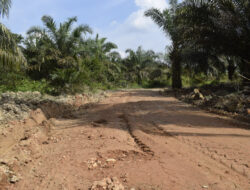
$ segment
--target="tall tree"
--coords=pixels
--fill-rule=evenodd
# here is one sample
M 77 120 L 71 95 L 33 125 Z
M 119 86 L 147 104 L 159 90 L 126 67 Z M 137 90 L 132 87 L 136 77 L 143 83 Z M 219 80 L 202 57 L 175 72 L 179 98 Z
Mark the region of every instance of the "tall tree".
M 239 66 L 243 78 L 249 82 L 250 76 L 250 55 L 249 51 L 250 47 L 250 0 L 187 0 L 180 4 L 178 9 L 179 11 L 178 15 L 183 27 L 182 34 L 186 42 L 191 42 L 195 45 L 203 49 L 207 52 L 212 50 L 218 55 L 224 55 L 230 57 L 235 57 L 240 58 Z M 230 74 L 234 68 L 229 66 Z
M 11 68 L 12 69 L 18 67 L 23 64 L 27 62 L 26 61 L 19 47 L 17 46 L 16 41 L 14 36 L 4 25 L 0 23 L 0 65 L 2 68 L 3 69 Z M 9 10 L 11 6 L 11 0 L 0 0 L 0 16 L 3 17 L 8 16 L 9 14 Z
M 145 12 L 145 16 L 150 17 L 151 17 L 154 22 L 171 38 L 172 42 L 172 47 L 170 53 L 170 58 L 172 66 L 172 87 L 175 88 L 180 88 L 182 87 L 181 74 L 181 55 L 180 38 L 178 34 L 178 25 L 175 18 L 176 16 L 176 12 L 178 4 L 178 0 L 170 0 L 170 8 L 161 11 L 158 9 L 153 8 Z
M 81 25 L 73 29 L 73 24 L 78 21 L 76 17 L 70 18 L 66 21 L 62 23 L 58 27 L 56 23 L 52 17 L 46 15 L 42 17 L 42 21 L 45 28 L 42 28 L 37 26 L 30 28 L 28 32 L 27 31 L 28 36 L 25 42 L 26 47 L 26 54 L 30 61 L 29 63 L 31 67 L 35 68 L 42 72 L 43 76 L 41 77 L 50 77 L 49 74 L 54 70 L 58 68 L 63 68 L 78 67 L 80 57 L 84 50 L 82 46 L 83 42 L 83 34 L 92 33 L 91 28 L 87 25 Z
M 133 81 L 134 75 L 136 78 L 137 83 L 141 85 L 144 77 L 147 75 L 149 75 L 147 70 L 146 69 L 155 64 L 156 61 L 155 60 L 159 57 L 154 52 L 150 50 L 148 51 L 143 50 L 142 47 L 138 47 L 136 51 L 134 51 L 131 49 L 127 49 L 126 52 L 128 55 L 128 56 L 124 61 L 124 63 L 127 68 L 128 73 L 130 73 L 130 77 Z
M 107 58 L 109 52 L 110 53 L 112 49 L 117 49 L 118 47 L 117 45 L 111 42 L 107 42 L 107 38 L 99 38 L 99 37 L 98 33 L 93 41 L 92 39 L 88 41 L 90 48 L 91 49 L 89 53 L 91 53 L 98 58 L 103 60 Z

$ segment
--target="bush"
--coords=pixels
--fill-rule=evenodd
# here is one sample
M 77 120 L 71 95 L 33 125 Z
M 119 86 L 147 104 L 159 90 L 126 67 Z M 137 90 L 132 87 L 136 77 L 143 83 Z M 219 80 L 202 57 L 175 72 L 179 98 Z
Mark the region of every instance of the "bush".
M 142 86 L 145 88 L 162 88 L 170 86 L 170 81 L 166 80 L 151 80 L 153 81 L 148 81 L 147 83 Z
M 24 92 L 27 91 L 38 91 L 42 93 L 47 93 L 47 92 L 49 89 L 47 81 L 45 80 L 36 81 L 31 79 L 23 74 L 11 72 L 9 73 L 5 73 L 7 74 L 2 73 L 1 76 L 0 88 L 0 92 L 13 91 L 15 92 L 20 91 Z

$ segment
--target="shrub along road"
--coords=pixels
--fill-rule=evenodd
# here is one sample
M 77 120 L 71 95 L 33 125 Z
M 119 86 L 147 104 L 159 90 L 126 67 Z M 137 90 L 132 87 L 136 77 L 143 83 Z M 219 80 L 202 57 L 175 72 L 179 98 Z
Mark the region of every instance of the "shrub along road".
M 23 125 L 24 127 L 38 125 L 37 130 L 32 132 L 32 127 L 26 130 L 25 137 L 9 146 L 2 144 L 0 150 L 1 155 L 5 150 L 5 155 L 15 156 L 16 160 L 12 162 L 7 160 L 1 162 L 3 168 L 11 170 L 19 180 L 12 179 L 14 175 L 6 177 L 12 180 L 12 184 L 5 183 L 2 177 L 2 189 L 54 189 L 114 189 L 118 189 L 165 190 L 169 189 L 174 190 L 184 189 L 189 190 L 210 189 L 214 190 L 237 189 L 248 190 L 250 186 L 250 131 L 237 124 L 231 119 L 208 113 L 181 102 L 172 97 L 161 96 L 158 91 L 150 90 L 128 90 L 109 93 L 109 97 L 99 103 L 81 107 L 76 111 L 69 112 L 67 117 L 50 118 L 47 122 L 43 118 L 42 113 L 37 112 L 33 118 L 36 122 L 27 121 Z M 6 141 L 14 131 L 0 138 L 0 142 Z

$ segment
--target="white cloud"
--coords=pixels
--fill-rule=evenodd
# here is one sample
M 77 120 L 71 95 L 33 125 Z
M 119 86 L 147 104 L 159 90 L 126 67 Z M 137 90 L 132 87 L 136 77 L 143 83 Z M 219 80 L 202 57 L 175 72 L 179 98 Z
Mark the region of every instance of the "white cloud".
M 166 8 L 167 7 L 167 3 L 166 0 L 135 0 L 136 5 L 142 9 L 149 9 L 153 7 L 155 8 L 162 9 Z
M 144 14 L 144 10 L 140 9 L 142 10 L 139 10 L 131 14 L 128 18 L 126 22 L 129 25 L 139 30 L 148 30 L 153 23 L 152 22 L 149 18 L 145 18 Z
M 122 58 L 125 58 L 126 56 L 126 52 L 124 51 L 118 50 L 120 51 L 118 51 Z
M 167 4 L 166 0 L 134 0 L 134 2 L 139 9 L 131 13 L 124 22 L 113 25 L 112 30 L 107 31 L 103 34 L 108 37 L 110 41 L 115 42 L 119 47 L 119 52 L 121 52 L 123 57 L 124 53 L 127 48 L 135 49 L 139 46 L 142 45 L 144 49 L 151 49 L 155 51 L 159 51 L 164 52 L 166 45 L 170 45 L 171 41 L 166 36 L 164 32 L 160 30 L 160 28 L 149 18 L 144 16 L 144 12 L 152 7 L 162 9 L 160 10 L 167 8 L 168 4 Z
M 135 4 L 139 7 L 139 10 L 135 12 L 132 13 L 127 20 L 131 25 L 138 29 L 142 29 L 147 30 L 152 28 L 154 23 L 153 23 L 151 19 L 144 16 L 144 12 L 149 9 L 153 7 L 153 8 L 157 8 L 162 10 L 166 8 L 167 8 L 167 4 L 166 0 L 135 0 Z

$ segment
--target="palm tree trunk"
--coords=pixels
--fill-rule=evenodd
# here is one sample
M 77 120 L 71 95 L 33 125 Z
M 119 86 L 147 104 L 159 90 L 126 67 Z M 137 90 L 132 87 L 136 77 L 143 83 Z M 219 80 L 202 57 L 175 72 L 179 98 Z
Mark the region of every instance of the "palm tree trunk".
M 141 71 L 138 71 L 137 76 L 137 81 L 139 85 L 142 85 L 142 78 L 140 72 Z
M 244 59 L 240 65 L 241 75 L 243 76 L 241 76 L 243 80 L 243 85 L 250 86 L 250 60 L 246 60 Z
M 173 50 L 170 55 L 170 57 L 172 64 L 172 88 L 174 89 L 178 89 L 182 88 L 181 71 L 181 61 L 180 54 L 177 50 Z
M 228 68 L 228 78 L 231 82 L 233 80 L 233 76 L 235 72 L 236 68 L 233 61 L 232 60 L 228 60 L 228 65 L 229 63 L 227 70 Z

